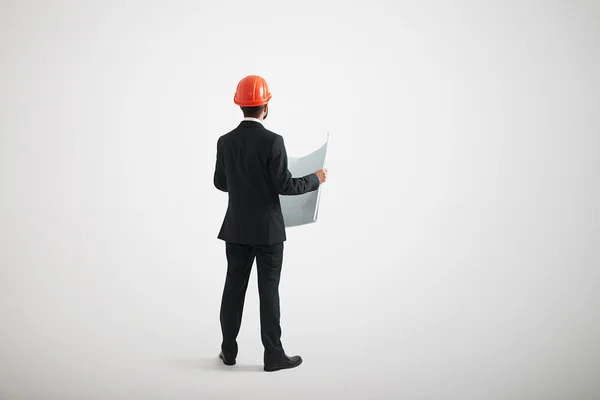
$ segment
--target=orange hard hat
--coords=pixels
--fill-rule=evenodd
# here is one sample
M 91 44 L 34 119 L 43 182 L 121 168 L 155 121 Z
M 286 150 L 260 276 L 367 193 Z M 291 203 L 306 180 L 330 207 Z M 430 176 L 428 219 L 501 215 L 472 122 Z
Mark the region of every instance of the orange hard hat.
M 242 79 L 238 84 L 236 92 L 234 96 L 234 103 L 243 107 L 257 107 L 266 104 L 272 97 L 265 79 L 257 75 L 249 75 Z

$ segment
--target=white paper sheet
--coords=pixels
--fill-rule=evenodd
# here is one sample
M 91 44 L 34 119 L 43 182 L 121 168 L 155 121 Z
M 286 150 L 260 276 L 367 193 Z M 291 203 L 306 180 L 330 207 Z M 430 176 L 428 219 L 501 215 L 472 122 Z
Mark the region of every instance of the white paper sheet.
M 281 195 L 280 199 L 285 226 L 290 227 L 304 225 L 316 222 L 318 214 L 319 202 L 322 188 L 321 186 L 315 191 L 295 196 Z M 294 178 L 305 176 L 325 167 L 327 148 L 329 141 L 329 132 L 326 141 L 321 147 L 307 155 L 300 157 L 288 157 L 288 168 Z

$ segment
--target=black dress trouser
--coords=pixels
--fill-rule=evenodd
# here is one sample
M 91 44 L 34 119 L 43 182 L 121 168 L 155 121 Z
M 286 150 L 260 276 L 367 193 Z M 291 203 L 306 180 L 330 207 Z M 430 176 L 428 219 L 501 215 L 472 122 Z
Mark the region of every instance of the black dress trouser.
M 226 242 L 226 253 L 228 265 L 220 312 L 220 319 L 223 338 L 221 349 L 227 358 L 236 358 L 238 351 L 237 338 L 241 325 L 245 296 L 253 263 L 256 258 L 260 307 L 261 337 L 264 348 L 264 363 L 272 363 L 281 360 L 284 354 L 284 350 L 281 341 L 279 286 L 283 257 L 284 242 L 272 245 L 248 245 Z

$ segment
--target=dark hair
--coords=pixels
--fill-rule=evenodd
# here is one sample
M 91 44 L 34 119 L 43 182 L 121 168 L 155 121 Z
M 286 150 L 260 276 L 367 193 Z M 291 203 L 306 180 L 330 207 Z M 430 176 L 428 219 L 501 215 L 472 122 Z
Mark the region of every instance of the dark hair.
M 248 117 L 257 118 L 261 115 L 265 106 L 263 105 L 264 106 L 252 107 L 241 107 L 242 111 L 243 111 L 244 117 Z

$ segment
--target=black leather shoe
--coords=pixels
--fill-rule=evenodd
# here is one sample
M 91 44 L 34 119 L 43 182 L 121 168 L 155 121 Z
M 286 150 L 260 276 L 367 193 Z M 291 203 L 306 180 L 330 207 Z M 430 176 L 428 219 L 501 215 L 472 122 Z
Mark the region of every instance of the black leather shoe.
M 268 372 L 272 372 L 284 369 L 288 369 L 298 367 L 302 363 L 303 359 L 299 356 L 295 356 L 289 357 L 285 354 L 282 361 L 274 364 L 269 363 L 265 363 L 264 370 Z
M 234 359 L 229 359 L 224 356 L 223 352 L 222 351 L 219 355 L 219 357 L 223 362 L 225 365 L 232 366 L 236 364 L 236 360 Z

